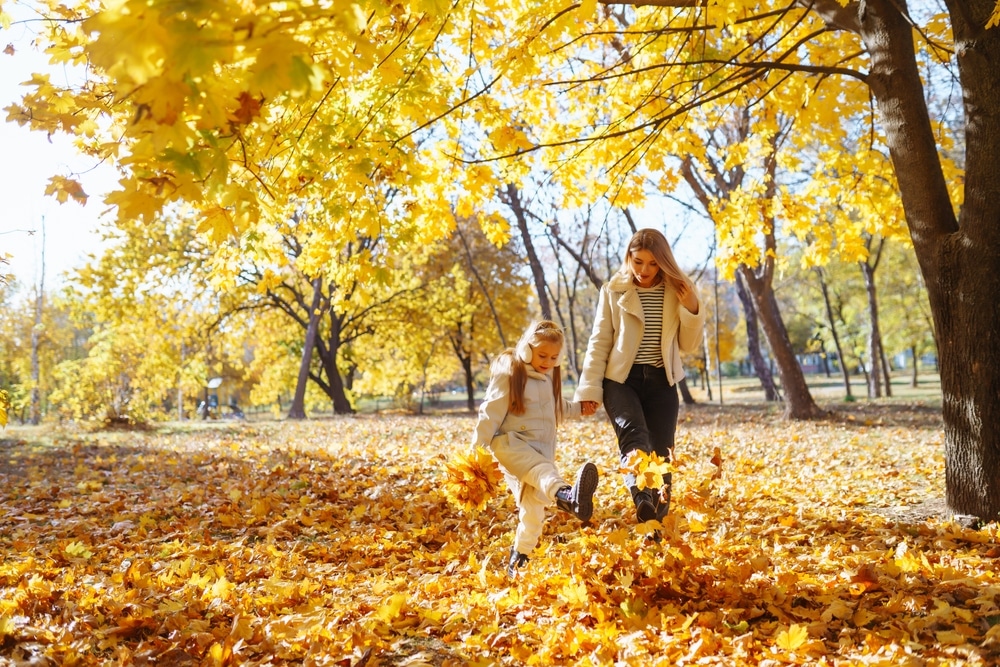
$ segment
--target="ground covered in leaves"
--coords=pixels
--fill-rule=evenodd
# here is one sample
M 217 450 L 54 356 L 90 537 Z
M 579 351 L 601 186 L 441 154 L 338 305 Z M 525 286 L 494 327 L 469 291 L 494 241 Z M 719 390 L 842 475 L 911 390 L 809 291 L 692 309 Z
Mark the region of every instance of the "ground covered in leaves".
M 906 508 L 941 508 L 944 473 L 940 416 L 933 408 L 845 406 L 828 421 L 784 423 L 764 407 L 683 407 L 677 445 L 676 502 L 658 543 L 636 524 L 617 474 L 614 437 L 602 414 L 563 426 L 560 463 L 568 475 L 589 458 L 602 470 L 594 518 L 588 526 L 554 513 L 522 579 L 510 582 L 502 570 L 516 518 L 506 490 L 475 516 L 453 508 L 441 492 L 447 457 L 468 445 L 473 416 L 367 416 L 307 422 L 198 425 L 153 433 L 54 432 L 40 441 L 19 439 L 9 427 L 0 440 L 0 665 L 463 665 L 468 664 L 537 665 L 985 665 L 1000 662 L 1000 589 L 996 524 L 969 530 L 938 510 L 929 517 Z

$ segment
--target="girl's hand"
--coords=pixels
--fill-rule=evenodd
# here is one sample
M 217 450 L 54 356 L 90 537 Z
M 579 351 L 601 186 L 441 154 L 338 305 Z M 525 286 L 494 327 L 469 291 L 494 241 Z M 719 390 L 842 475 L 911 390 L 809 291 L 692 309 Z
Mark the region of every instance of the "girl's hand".
M 581 414 L 584 416 L 589 416 L 594 415 L 596 411 L 599 403 L 592 401 L 581 401 Z
M 698 314 L 699 308 L 699 303 L 696 295 L 694 291 L 688 283 L 683 282 L 676 292 L 679 301 L 685 308 L 693 314 Z

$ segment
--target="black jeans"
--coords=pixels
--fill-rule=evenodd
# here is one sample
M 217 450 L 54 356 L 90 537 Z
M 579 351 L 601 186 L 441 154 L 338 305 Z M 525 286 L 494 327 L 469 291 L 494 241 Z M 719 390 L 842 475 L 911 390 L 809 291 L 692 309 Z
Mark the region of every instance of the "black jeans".
M 669 461 L 673 450 L 679 403 L 677 388 L 669 384 L 664 367 L 638 364 L 632 367 L 624 384 L 605 379 L 603 383 L 604 407 L 611 420 L 617 436 L 621 459 L 624 465 L 629 454 L 636 449 L 647 454 L 654 453 Z M 627 472 L 624 481 L 634 499 L 638 493 L 635 476 Z M 669 479 L 665 474 L 664 482 L 669 484 Z

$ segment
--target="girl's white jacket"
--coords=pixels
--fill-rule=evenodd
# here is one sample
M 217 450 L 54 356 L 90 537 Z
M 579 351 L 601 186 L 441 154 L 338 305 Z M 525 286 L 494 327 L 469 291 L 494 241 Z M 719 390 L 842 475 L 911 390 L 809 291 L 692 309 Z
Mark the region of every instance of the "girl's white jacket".
M 479 409 L 478 422 L 475 429 L 473 446 L 479 445 L 493 449 L 495 438 L 516 438 L 528 443 L 538 452 L 550 460 L 555 459 L 556 429 L 555 409 L 551 375 L 538 373 L 528 366 L 525 390 L 525 413 L 517 416 L 509 412 L 509 391 L 510 375 L 496 373 L 491 380 Z M 580 416 L 580 404 L 563 399 L 563 418 Z M 510 470 L 516 475 L 518 471 Z
M 621 383 L 626 380 L 636 357 L 644 329 L 644 315 L 640 298 L 630 276 L 617 272 L 601 288 L 593 326 L 579 383 L 574 396 L 574 401 L 588 401 L 603 402 L 603 382 L 605 378 Z M 679 303 L 676 293 L 668 285 L 664 291 L 663 318 L 661 348 L 667 380 L 673 385 L 685 376 L 680 352 L 692 353 L 699 349 L 703 340 L 706 308 L 700 306 L 698 314 L 693 314 Z

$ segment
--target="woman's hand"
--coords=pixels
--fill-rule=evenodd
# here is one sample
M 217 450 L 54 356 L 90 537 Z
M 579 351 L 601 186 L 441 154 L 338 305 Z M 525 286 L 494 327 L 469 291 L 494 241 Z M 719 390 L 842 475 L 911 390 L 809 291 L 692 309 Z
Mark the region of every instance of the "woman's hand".
M 584 416 L 589 416 L 593 415 L 597 411 L 598 403 L 594 401 L 581 401 L 581 414 Z
M 699 308 L 699 303 L 695 292 L 687 282 L 683 282 L 676 292 L 678 299 L 683 306 L 693 314 L 698 314 Z

